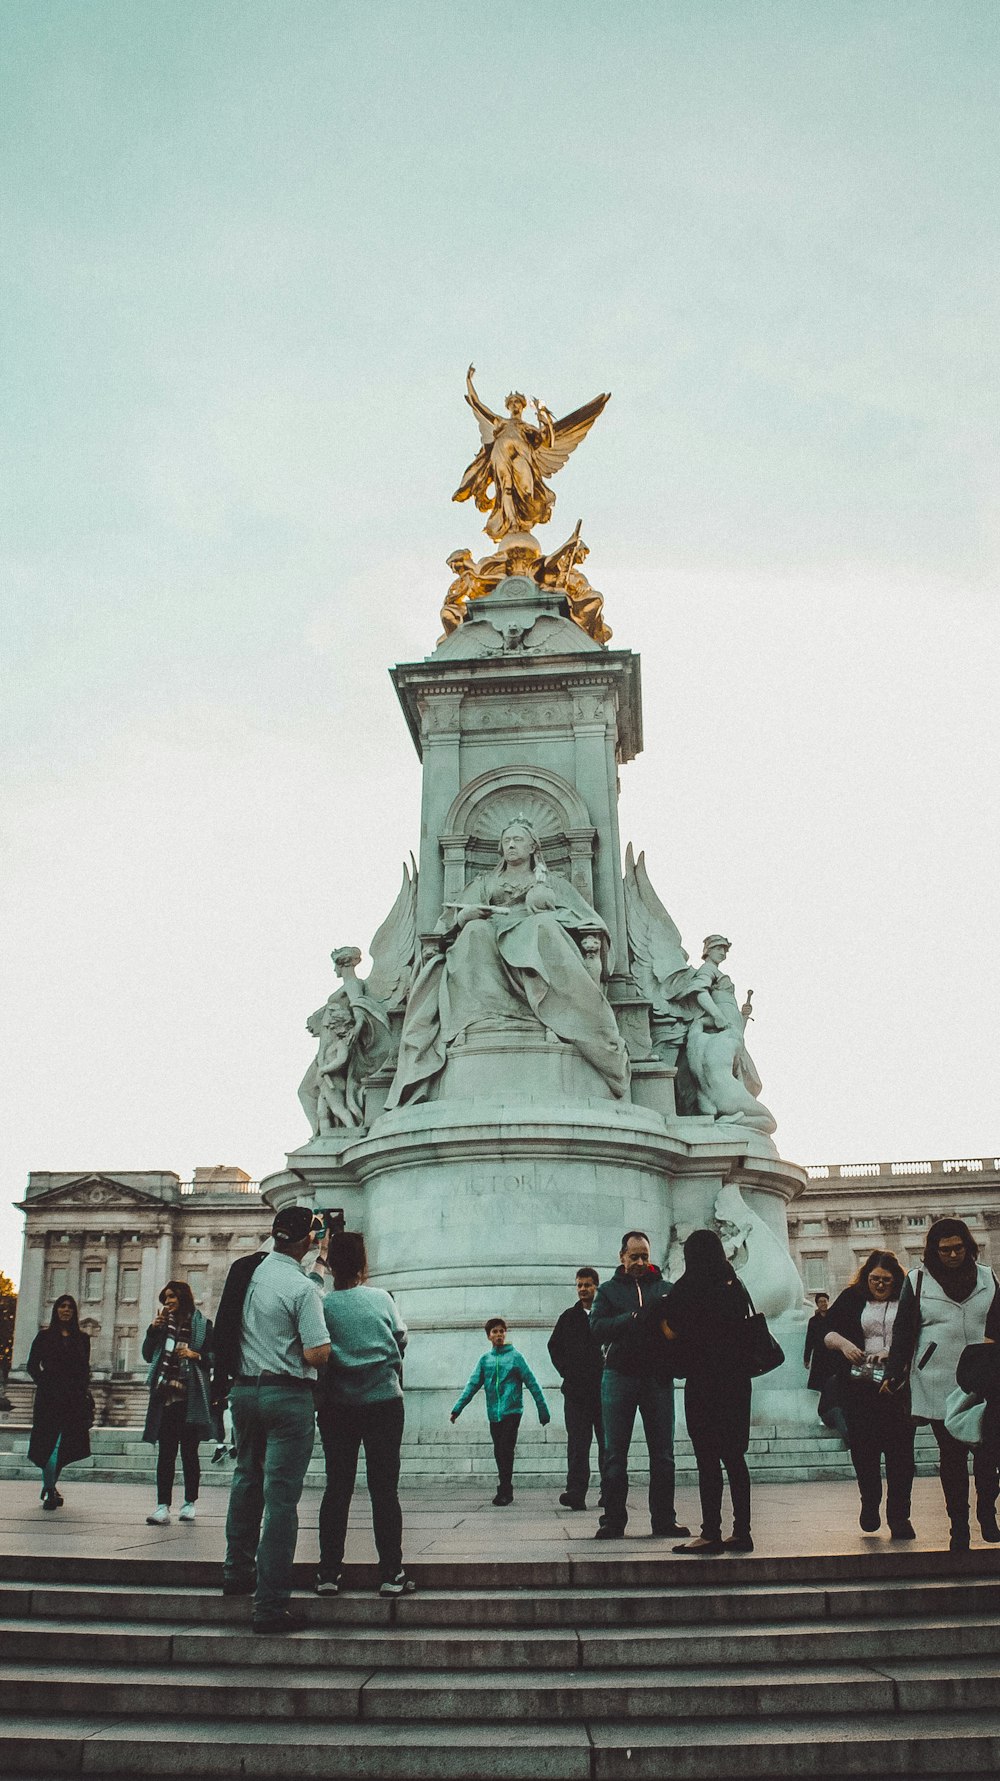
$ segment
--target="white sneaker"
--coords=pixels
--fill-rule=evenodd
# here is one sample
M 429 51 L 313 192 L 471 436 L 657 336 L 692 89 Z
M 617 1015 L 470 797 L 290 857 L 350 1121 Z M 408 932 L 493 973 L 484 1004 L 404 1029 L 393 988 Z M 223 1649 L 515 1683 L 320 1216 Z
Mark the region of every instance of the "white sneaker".
M 196 1503 L 185 1502 L 180 1509 L 178 1519 L 182 1522 L 186 1522 L 193 1523 L 196 1518 Z
M 169 1507 L 163 1504 L 159 1504 L 156 1508 L 153 1513 L 147 1516 L 146 1521 L 148 1525 L 169 1525 L 171 1517 Z

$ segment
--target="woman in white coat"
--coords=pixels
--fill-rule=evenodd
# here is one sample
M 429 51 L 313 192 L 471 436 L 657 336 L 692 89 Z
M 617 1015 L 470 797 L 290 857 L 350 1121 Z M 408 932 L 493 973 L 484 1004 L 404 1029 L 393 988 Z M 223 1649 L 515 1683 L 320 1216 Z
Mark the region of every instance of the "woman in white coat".
M 945 1401 L 956 1385 L 956 1368 L 965 1346 L 983 1341 L 987 1316 L 999 1287 L 991 1269 L 978 1264 L 978 1247 L 965 1222 L 954 1217 L 935 1220 L 928 1231 L 922 1264 L 908 1275 L 900 1297 L 887 1368 L 886 1389 L 898 1389 L 909 1376 L 913 1419 L 929 1422 L 940 1450 L 940 1476 L 950 1523 L 950 1550 L 969 1550 L 969 1449 L 952 1437 L 944 1427 Z M 991 1544 L 1000 1541 L 996 1512 L 998 1477 L 995 1456 L 979 1448 L 972 1453 L 978 1519 L 983 1538 Z

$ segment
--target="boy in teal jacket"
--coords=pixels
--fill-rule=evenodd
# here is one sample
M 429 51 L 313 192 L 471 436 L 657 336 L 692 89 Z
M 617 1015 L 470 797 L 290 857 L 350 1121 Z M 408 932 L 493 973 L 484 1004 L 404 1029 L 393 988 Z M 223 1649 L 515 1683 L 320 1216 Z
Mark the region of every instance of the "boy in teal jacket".
M 492 1501 L 495 1506 L 507 1506 L 513 1502 L 512 1476 L 515 1451 L 523 1408 L 523 1386 L 527 1387 L 536 1402 L 541 1426 L 549 1424 L 550 1414 L 540 1387 L 525 1359 L 513 1345 L 507 1343 L 507 1328 L 503 1318 L 493 1317 L 484 1326 L 492 1348 L 480 1359 L 449 1418 L 454 1425 L 463 1408 L 481 1388 L 485 1391 L 488 1421 L 498 1473 L 498 1490 Z

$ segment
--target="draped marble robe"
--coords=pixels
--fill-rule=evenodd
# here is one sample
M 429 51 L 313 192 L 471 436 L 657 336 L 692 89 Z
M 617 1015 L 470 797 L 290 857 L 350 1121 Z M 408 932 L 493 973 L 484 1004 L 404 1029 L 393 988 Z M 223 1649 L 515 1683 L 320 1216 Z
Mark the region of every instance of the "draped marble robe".
M 506 885 L 503 867 L 475 878 L 442 916 L 435 931 L 447 942 L 447 949 L 425 962 L 409 994 L 396 1074 L 387 1101 L 387 1108 L 422 1099 L 445 1064 L 448 1045 L 477 1022 L 534 1017 L 553 1034 L 572 1045 L 596 1069 L 617 1099 L 626 1095 L 629 1079 L 628 1056 L 609 1002 L 589 972 L 574 936 L 599 935 L 606 969 L 610 969 L 610 935 L 603 921 L 566 878 L 548 872 L 536 887 L 554 906 L 533 911 L 525 901 L 531 887 Z M 490 914 L 458 926 L 461 910 L 473 907 L 489 908 Z

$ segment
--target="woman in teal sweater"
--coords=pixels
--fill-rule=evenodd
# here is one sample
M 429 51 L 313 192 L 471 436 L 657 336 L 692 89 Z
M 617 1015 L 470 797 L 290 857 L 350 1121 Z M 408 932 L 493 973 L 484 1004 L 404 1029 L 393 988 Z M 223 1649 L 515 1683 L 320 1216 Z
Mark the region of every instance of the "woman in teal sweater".
M 498 1473 L 498 1490 L 492 1501 L 495 1506 L 506 1506 L 513 1502 L 512 1480 L 514 1457 L 523 1409 L 523 1386 L 527 1387 L 535 1401 L 541 1426 L 546 1426 L 550 1420 L 550 1413 L 540 1387 L 525 1359 L 513 1345 L 507 1343 L 507 1326 L 501 1317 L 490 1318 L 484 1328 L 492 1348 L 481 1357 L 451 1414 L 450 1421 L 454 1424 L 464 1407 L 481 1388 L 485 1393 L 488 1421 Z

